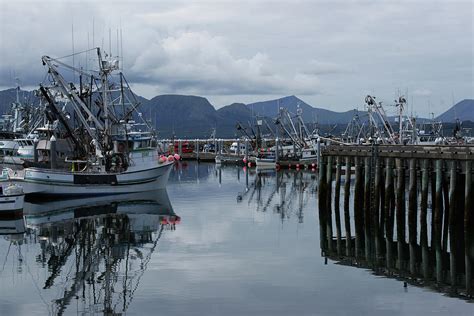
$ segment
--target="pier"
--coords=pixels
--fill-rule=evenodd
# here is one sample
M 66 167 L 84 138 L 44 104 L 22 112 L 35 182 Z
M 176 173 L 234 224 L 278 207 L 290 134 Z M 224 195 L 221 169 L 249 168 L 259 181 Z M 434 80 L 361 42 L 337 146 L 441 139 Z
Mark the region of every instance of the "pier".
M 472 170 L 474 157 L 474 146 L 411 146 L 374 144 L 366 146 L 328 146 L 322 150 L 321 163 L 319 171 L 319 214 L 321 230 L 321 248 L 323 255 L 347 264 L 373 268 L 377 272 L 390 276 L 400 277 L 413 283 L 433 284 L 439 290 L 447 288 L 450 294 L 469 297 L 473 295 L 474 225 L 473 221 L 474 205 Z M 341 216 L 341 201 L 345 212 Z M 345 224 L 342 231 L 341 218 Z M 346 176 L 340 176 L 343 169 Z M 334 235 L 333 222 L 336 226 Z M 343 187 L 342 197 L 340 191 Z

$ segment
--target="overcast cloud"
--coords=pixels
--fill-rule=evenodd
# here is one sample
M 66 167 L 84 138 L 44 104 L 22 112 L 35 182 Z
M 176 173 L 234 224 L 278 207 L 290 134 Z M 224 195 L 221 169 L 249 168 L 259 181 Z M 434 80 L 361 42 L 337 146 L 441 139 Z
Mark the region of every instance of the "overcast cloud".
M 122 27 L 124 71 L 136 92 L 146 97 L 169 93 L 205 95 L 217 108 L 233 102 L 247 103 L 294 94 L 312 105 L 342 111 L 358 107 L 362 109 L 365 93 L 374 94 L 387 103 L 391 102 L 398 92 L 407 93 L 414 112 L 420 115 L 441 112 L 455 101 L 474 96 L 474 80 L 473 1 L 187 1 L 30 1 L 0 1 L 0 87 L 13 87 L 15 76 L 19 77 L 25 87 L 34 87 L 43 79 L 45 72 L 40 60 L 42 55 L 61 56 L 72 53 L 72 25 L 74 25 L 74 45 L 76 51 L 102 45 L 109 51 L 109 28 L 112 35 L 112 53 L 117 54 L 117 30 Z M 75 63 L 85 67 L 86 60 L 77 59 Z

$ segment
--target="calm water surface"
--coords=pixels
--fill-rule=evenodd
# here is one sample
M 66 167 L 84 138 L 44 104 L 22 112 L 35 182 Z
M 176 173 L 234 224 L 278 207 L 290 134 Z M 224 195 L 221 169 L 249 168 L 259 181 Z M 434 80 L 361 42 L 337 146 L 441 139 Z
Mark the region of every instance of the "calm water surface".
M 0 220 L 0 267 L 0 315 L 113 314 L 144 315 L 413 315 L 435 314 L 474 315 L 474 304 L 422 288 L 410 286 L 404 288 L 402 282 L 374 275 L 371 271 L 337 264 L 321 256 L 317 207 L 315 174 L 310 172 L 258 172 L 237 167 L 216 168 L 213 164 L 188 164 L 172 172 L 167 190 L 116 198 L 86 199 L 59 201 L 34 201 L 26 204 L 24 214 L 5 216 Z M 19 234 L 10 234 L 13 227 Z

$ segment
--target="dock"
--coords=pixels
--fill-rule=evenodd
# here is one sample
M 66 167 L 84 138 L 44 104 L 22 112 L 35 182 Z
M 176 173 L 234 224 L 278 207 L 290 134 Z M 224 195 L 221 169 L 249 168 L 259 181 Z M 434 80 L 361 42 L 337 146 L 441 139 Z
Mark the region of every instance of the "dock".
M 321 249 L 326 256 L 343 258 L 376 268 L 383 268 L 384 273 L 401 276 L 417 282 L 421 279 L 439 288 L 448 285 L 450 293 L 472 297 L 473 293 L 474 229 L 474 205 L 472 167 L 474 159 L 474 146 L 427 146 L 377 145 L 365 146 L 329 146 L 323 149 L 319 171 L 318 207 L 321 230 Z M 354 171 L 354 177 L 345 177 L 343 189 L 341 185 L 341 171 L 351 171 L 352 167 Z M 351 181 L 354 181 L 354 191 L 351 191 Z

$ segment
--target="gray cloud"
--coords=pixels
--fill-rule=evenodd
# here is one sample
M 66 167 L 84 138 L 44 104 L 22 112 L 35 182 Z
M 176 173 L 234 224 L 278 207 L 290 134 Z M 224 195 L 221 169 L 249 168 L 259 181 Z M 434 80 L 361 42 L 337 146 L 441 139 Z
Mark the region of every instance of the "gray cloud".
M 15 2 L 0 0 L 0 86 L 13 86 L 13 73 L 21 78 L 25 85 L 36 85 L 45 75 L 40 60 L 42 55 L 60 56 L 70 54 L 72 50 L 71 27 L 74 23 L 75 51 L 102 44 L 108 50 L 109 28 L 112 34 L 112 53 L 116 53 L 116 30 L 122 26 L 124 43 L 124 70 L 139 93 L 149 97 L 159 93 L 183 93 L 204 95 L 219 106 L 236 101 L 246 102 L 257 101 L 265 97 L 293 94 L 302 95 L 307 102 L 316 106 L 331 106 L 335 110 L 346 110 L 363 104 L 363 96 L 368 93 L 377 95 L 380 99 L 393 100 L 397 90 L 407 91 L 416 100 L 430 98 L 430 110 L 418 105 L 420 113 L 431 111 L 439 112 L 445 108 L 452 95 L 459 99 L 473 97 L 473 25 L 471 1 L 248 1 L 151 1 L 115 2 L 71 1 Z M 88 61 L 77 58 L 75 63 L 84 67 Z

